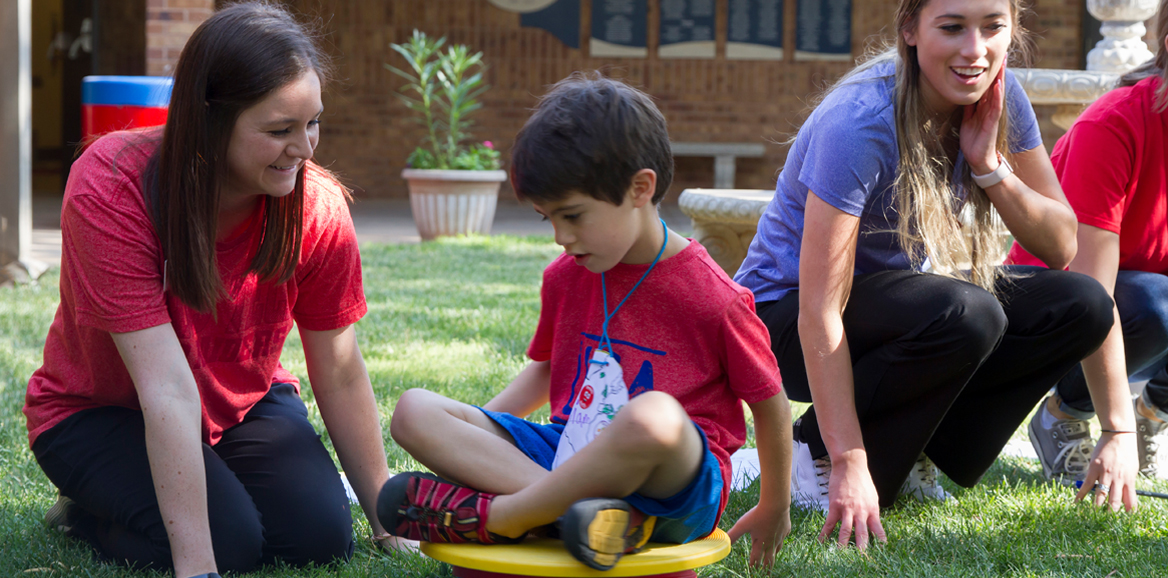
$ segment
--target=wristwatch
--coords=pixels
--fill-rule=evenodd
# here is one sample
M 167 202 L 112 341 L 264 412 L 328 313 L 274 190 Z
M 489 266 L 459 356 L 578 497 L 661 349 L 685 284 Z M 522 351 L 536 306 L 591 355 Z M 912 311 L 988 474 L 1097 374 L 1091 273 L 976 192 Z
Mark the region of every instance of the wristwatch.
M 1004 158 L 1000 152 L 998 152 L 999 167 L 995 170 L 985 175 L 976 175 L 971 173 L 971 177 L 976 184 L 983 189 L 986 189 L 1001 182 L 1009 175 L 1013 173 L 1013 169 Z

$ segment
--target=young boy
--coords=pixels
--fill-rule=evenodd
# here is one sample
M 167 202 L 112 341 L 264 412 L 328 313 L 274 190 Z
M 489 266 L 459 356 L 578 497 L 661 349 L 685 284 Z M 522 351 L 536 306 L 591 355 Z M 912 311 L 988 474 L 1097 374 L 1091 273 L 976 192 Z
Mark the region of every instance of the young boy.
M 394 476 L 382 489 L 377 515 L 389 533 L 422 541 L 499 543 L 520 540 L 529 530 L 558 522 L 560 536 L 573 556 L 595 569 L 606 570 L 648 541 L 683 543 L 709 535 L 726 505 L 731 471 L 730 456 L 746 439 L 742 400 L 752 409 L 762 471 L 760 502 L 729 531 L 732 539 L 749 532 L 753 542 L 751 562 L 769 564 L 789 531 L 791 420 L 766 329 L 754 313 L 753 296 L 728 278 L 702 247 L 667 229 L 656 210 L 672 178 L 673 164 L 665 120 L 647 95 L 615 80 L 576 74 L 552 87 L 517 137 L 512 156 L 511 180 L 518 194 L 554 225 L 555 239 L 566 251 L 545 269 L 540 320 L 528 351 L 531 362 L 504 390 L 481 409 L 419 389 L 407 391 L 398 401 L 390 428 L 393 439 L 440 477 L 415 471 Z M 605 426 L 586 446 L 564 424 L 582 419 L 591 404 L 602 408 L 612 375 L 623 376 L 630 400 L 609 422 L 597 415 L 591 424 Z M 520 419 L 550 401 L 552 424 L 542 425 Z

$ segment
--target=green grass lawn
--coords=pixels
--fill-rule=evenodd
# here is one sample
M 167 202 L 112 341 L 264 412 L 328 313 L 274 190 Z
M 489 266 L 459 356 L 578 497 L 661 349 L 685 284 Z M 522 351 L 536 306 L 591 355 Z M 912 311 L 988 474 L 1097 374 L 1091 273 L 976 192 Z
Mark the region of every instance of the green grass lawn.
M 1015 576 L 1168 577 L 1168 503 L 1146 499 L 1136 514 L 1118 515 L 1071 503 L 1070 491 L 1043 482 L 1036 461 L 1002 457 L 975 489 L 961 490 L 944 480 L 960 501 L 956 504 L 920 504 L 906 500 L 883 515 L 889 544 L 863 552 L 818 544 L 815 538 L 823 522 L 822 515 L 793 510 L 793 531 L 771 572 L 747 568 L 748 543 L 739 543 L 729 558 L 702 571 L 702 576 Z M 403 246 L 369 245 L 362 250 L 369 314 L 357 325 L 362 348 L 378 396 L 385 432 L 398 396 L 408 388 L 423 387 L 473 403 L 486 403 L 525 363 L 524 350 L 537 322 L 540 271 L 560 250 L 550 239 L 494 237 L 450 240 Z M 27 446 L 22 406 L 27 377 L 39 366 L 44 339 L 57 304 L 57 275 L 52 271 L 38 285 L 0 290 L 0 577 L 92 576 L 97 577 L 161 576 L 98 564 L 87 547 L 43 527 L 41 519 L 56 493 L 40 470 Z M 255 576 L 450 576 L 449 568 L 415 555 L 385 554 L 362 542 L 350 564 L 307 569 L 269 568 Z M 757 486 L 733 495 L 721 525 L 725 529 L 757 499 Z M 303 355 L 294 332 L 284 350 L 283 364 L 306 381 Z M 397 471 L 419 467 L 409 456 L 387 440 L 390 470 Z M 367 536 L 370 528 L 354 507 L 356 535 Z M 322 430 L 309 387 L 304 389 L 312 420 Z M 1141 488 L 1168 492 L 1168 483 L 1140 480 Z

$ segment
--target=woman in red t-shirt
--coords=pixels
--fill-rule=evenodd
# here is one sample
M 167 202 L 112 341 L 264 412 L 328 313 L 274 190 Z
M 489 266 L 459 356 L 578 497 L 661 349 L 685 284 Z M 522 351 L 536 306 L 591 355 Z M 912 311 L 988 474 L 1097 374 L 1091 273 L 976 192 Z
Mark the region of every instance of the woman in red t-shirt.
M 309 34 L 286 11 L 265 3 L 235 4 L 213 15 L 192 34 L 178 61 L 166 128 L 109 134 L 92 144 L 71 168 L 62 210 L 61 302 L 46 341 L 43 366 L 29 379 L 25 410 L 33 454 L 62 495 L 45 518 L 51 525 L 92 544 L 102 559 L 137 567 L 174 568 L 176 577 L 215 576 L 218 570 L 246 571 L 276 559 L 295 565 L 346 559 L 353 553 L 352 520 L 342 478 L 308 418 L 296 378 L 279 365 L 280 352 L 294 322 L 299 329 L 316 404 L 376 538 L 386 537 L 375 515 L 377 491 L 389 477 L 375 398 L 352 325 L 366 313 L 356 241 L 343 187 L 311 160 L 318 140 L 322 85 L 330 65 Z
M 1058 478 L 1067 483 L 1079 480 L 1105 488 L 1124 486 L 1124 495 L 1110 494 L 1111 507 L 1136 504 L 1134 482 L 1137 470 L 1146 475 L 1155 475 L 1156 436 L 1165 429 L 1168 416 L 1168 229 L 1168 75 L 1168 0 L 1161 1 L 1157 26 L 1159 47 L 1155 58 L 1121 78 L 1118 86 L 1091 105 L 1058 142 L 1051 157 L 1064 191 L 1078 218 L 1077 254 L 1068 268 L 1094 277 L 1113 295 L 1115 324 L 1099 350 L 1085 359 L 1057 384 L 1056 393 L 1046 399 L 1030 423 L 1030 437 L 1048 478 Z M 1149 380 L 1133 411 L 1128 381 Z M 1023 264 L 1041 264 L 1015 244 L 1010 260 Z M 1098 413 L 1102 432 L 1097 446 L 1092 438 L 1087 420 Z

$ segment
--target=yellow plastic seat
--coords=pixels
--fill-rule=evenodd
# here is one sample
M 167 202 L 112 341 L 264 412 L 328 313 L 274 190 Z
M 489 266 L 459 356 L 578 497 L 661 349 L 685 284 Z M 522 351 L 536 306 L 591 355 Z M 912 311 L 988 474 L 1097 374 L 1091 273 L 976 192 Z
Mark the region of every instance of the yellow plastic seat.
M 421 543 L 421 550 L 425 555 L 451 565 L 455 576 L 461 578 L 497 578 L 515 576 L 564 577 L 635 577 L 649 576 L 673 578 L 694 577 L 696 569 L 721 560 L 729 554 L 732 546 L 728 537 L 721 529 L 716 529 L 708 537 L 685 544 L 650 544 L 641 552 L 623 557 L 612 570 L 598 571 L 585 566 L 570 555 L 559 540 L 543 538 L 533 538 L 514 545 L 451 544 Z

